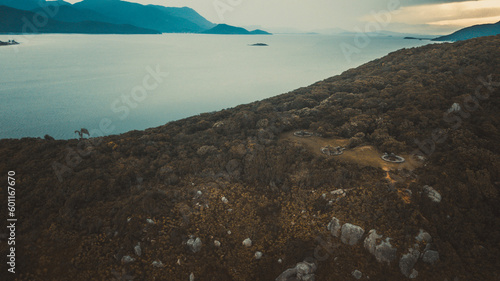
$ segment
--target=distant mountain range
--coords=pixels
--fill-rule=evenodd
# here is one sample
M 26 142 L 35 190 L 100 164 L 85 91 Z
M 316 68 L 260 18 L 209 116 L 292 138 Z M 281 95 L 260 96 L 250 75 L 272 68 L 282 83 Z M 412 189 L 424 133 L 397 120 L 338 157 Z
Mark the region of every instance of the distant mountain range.
M 95 21 L 65 22 L 47 18 L 43 25 L 36 25 L 32 22 L 26 21 L 26 19 L 33 19 L 36 15 L 34 12 L 30 11 L 21 10 L 5 6 L 0 6 L 0 33 L 73 33 L 96 34 L 159 34 L 159 31 L 137 27 L 132 25 L 124 24 L 114 24 Z
M 489 36 L 496 35 L 500 34 L 500 22 L 492 24 L 486 24 L 476 25 L 459 30 L 449 35 L 439 37 L 431 40 L 436 41 L 459 41 L 485 36 Z
M 248 31 L 247 29 L 239 27 L 237 27 L 225 24 L 218 24 L 218 25 L 210 29 L 203 32 L 201 33 L 210 34 L 229 34 L 250 35 L 271 35 L 268 32 L 258 29 L 252 31 Z
M 35 33 L 142 33 L 146 34 L 159 33 L 204 33 L 218 26 L 207 20 L 192 9 L 187 7 L 180 8 L 176 7 L 168 7 L 153 5 L 145 5 L 117 0 L 86 0 L 73 4 L 62 1 L 30 0 L 0 0 L 0 12 L 3 16 L 0 20 L 0 33 L 20 33 L 26 24 L 23 17 L 29 20 L 33 19 L 34 13 L 46 15 L 48 22 Z M 227 34 L 269 34 L 261 29 L 245 33 L 224 33 Z M 56 12 L 48 14 L 48 10 Z M 9 10 L 14 12 L 9 15 Z M 18 10 L 12 11 L 12 7 Z
M 130 24 L 144 28 L 153 29 L 166 33 L 198 33 L 216 26 L 205 19 L 195 11 L 189 8 L 178 8 L 148 5 L 140 5 L 142 4 L 113 0 L 85 0 L 72 5 L 76 9 L 81 9 L 92 10 L 107 16 L 110 23 Z

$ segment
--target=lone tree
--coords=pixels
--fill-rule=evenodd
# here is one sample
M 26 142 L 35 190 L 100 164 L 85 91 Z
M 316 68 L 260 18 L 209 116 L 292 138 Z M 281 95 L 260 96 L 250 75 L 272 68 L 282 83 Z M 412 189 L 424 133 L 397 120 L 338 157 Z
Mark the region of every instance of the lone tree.
M 80 139 L 82 139 L 85 134 L 89 137 L 90 137 L 89 131 L 87 129 L 83 128 L 82 127 L 79 131 L 77 130 L 76 129 L 75 133 L 78 134 Z

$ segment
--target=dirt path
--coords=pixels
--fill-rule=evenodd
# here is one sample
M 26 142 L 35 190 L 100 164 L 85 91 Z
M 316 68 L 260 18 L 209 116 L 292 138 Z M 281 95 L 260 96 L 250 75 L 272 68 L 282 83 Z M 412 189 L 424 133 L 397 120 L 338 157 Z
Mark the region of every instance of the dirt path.
M 405 158 L 405 162 L 400 164 L 387 162 L 381 159 L 383 153 L 377 150 L 375 147 L 368 145 L 357 147 L 353 149 L 346 149 L 342 155 L 336 156 L 327 156 L 320 151 L 321 148 L 329 145 L 334 147 L 339 146 L 347 147 L 349 140 L 340 138 L 325 138 L 316 136 L 306 137 L 298 137 L 293 135 L 293 131 L 280 136 L 280 140 L 290 141 L 297 144 L 303 145 L 314 154 L 326 157 L 335 157 L 342 161 L 354 163 L 364 166 L 378 167 L 385 171 L 401 169 L 405 169 L 412 170 L 421 165 L 406 154 L 400 154 Z

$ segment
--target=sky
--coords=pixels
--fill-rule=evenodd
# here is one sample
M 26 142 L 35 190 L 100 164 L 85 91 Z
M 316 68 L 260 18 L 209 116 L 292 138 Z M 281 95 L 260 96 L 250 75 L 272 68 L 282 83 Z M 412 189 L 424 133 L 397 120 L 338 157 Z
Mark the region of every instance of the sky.
M 500 0 L 477 0 L 473 1 L 453 0 L 128 0 L 128 2 L 135 2 L 143 4 L 152 4 L 173 7 L 191 7 L 208 20 L 215 23 L 224 23 L 237 26 L 260 28 L 273 32 L 318 32 L 329 33 L 342 29 L 350 31 L 371 31 L 380 29 L 397 32 L 435 35 L 440 34 L 447 34 L 467 26 L 486 23 L 492 23 L 500 21 Z M 71 4 L 80 0 L 69 0 Z

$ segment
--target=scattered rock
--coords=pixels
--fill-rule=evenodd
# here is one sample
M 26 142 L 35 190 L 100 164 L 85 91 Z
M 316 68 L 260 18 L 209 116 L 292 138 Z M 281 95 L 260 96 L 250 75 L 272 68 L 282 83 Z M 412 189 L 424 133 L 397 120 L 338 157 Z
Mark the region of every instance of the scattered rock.
M 194 273 L 192 271 L 189 277 L 189 281 L 194 281 L 195 279 Z
M 329 224 L 328 224 L 327 228 L 331 233 L 334 237 L 338 237 L 339 236 L 339 232 L 341 228 L 339 221 L 336 217 L 333 217 Z
M 361 227 L 348 223 L 347 223 L 342 226 L 341 231 L 341 240 L 344 244 L 353 245 L 357 243 L 360 240 L 364 233 L 364 231 Z
M 414 269 L 413 269 L 410 275 L 409 276 L 410 280 L 411 279 L 417 278 L 418 274 L 418 271 Z
M 289 281 L 296 280 L 297 273 L 297 269 L 295 268 L 291 268 L 286 270 L 276 278 L 276 281 Z
M 439 260 L 439 253 L 436 251 L 432 250 L 428 250 L 426 251 L 425 251 L 422 257 L 422 260 L 427 263 L 432 264 L 433 264 Z
M 134 251 L 137 256 L 141 256 L 142 252 L 142 250 L 140 246 L 140 242 L 138 242 L 138 244 L 134 247 Z
M 123 256 L 121 260 L 122 263 L 130 263 L 135 261 L 135 258 L 132 257 L 128 255 L 124 256 Z
M 250 238 L 246 238 L 242 243 L 245 247 L 250 247 L 252 246 L 252 242 Z
M 364 247 L 373 255 L 374 255 L 378 262 L 387 262 L 388 264 L 395 259 L 396 259 L 396 255 L 397 249 L 392 247 L 389 237 L 377 244 L 377 240 L 382 238 L 383 236 L 377 234 L 375 229 L 371 229 L 368 236 L 364 241 Z
M 315 272 L 317 268 L 316 264 L 303 261 L 305 262 L 301 262 L 296 265 L 297 273 L 297 279 L 300 280 L 314 280 L 314 272 Z
M 402 256 L 399 262 L 399 265 L 401 273 L 407 277 L 409 277 L 413 273 L 414 267 L 417 262 L 420 255 L 420 253 L 417 249 L 410 248 L 408 253 Z
M 165 266 L 164 265 L 161 261 L 153 261 L 152 263 L 153 267 L 161 268 Z
M 375 229 L 371 229 L 373 230 L 370 230 L 368 235 L 365 239 L 364 242 L 364 246 L 370 253 L 374 254 L 375 252 L 375 248 L 377 244 L 377 239 L 383 238 L 382 237 L 382 235 L 379 235 L 377 234 Z
M 148 218 L 146 221 L 148 224 L 156 224 L 153 220 Z
M 217 240 L 214 241 L 214 246 L 216 247 L 220 247 L 221 246 L 221 242 Z
M 227 204 L 229 202 L 227 198 L 226 197 L 222 197 L 221 200 L 224 204 Z
M 254 257 L 255 255 L 255 259 L 259 259 L 262 258 L 263 254 L 262 252 L 258 251 L 256 251 Z
M 456 103 L 453 103 L 451 107 L 449 108 L 447 112 L 449 113 L 456 112 L 460 111 L 461 109 L 460 104 Z
M 432 238 L 430 234 L 422 229 L 421 228 L 419 233 L 415 238 L 416 240 L 420 242 L 430 243 L 432 240 Z
M 197 237 L 197 238 L 192 237 L 187 241 L 187 245 L 192 252 L 195 253 L 200 251 L 201 249 L 202 243 L 201 239 Z
M 436 190 L 431 187 L 427 185 L 426 185 L 422 188 L 424 188 L 424 191 L 427 195 L 432 201 L 437 203 L 441 202 L 442 198 L 440 194 Z
M 297 263 L 297 265 L 293 268 L 288 269 L 284 271 L 281 275 L 276 278 L 276 281 L 314 281 L 315 277 L 314 272 L 315 272 L 317 268 L 316 264 L 304 261 L 304 262 Z
M 219 128 L 224 126 L 226 124 L 222 121 L 217 121 L 219 122 L 213 123 L 215 124 L 211 127 L 215 128 Z
M 195 198 L 196 199 L 200 198 L 203 194 L 202 191 L 198 190 L 196 193 Z
M 362 275 L 362 274 L 363 273 L 358 270 L 354 270 L 352 273 L 353 276 L 357 279 L 361 279 Z

